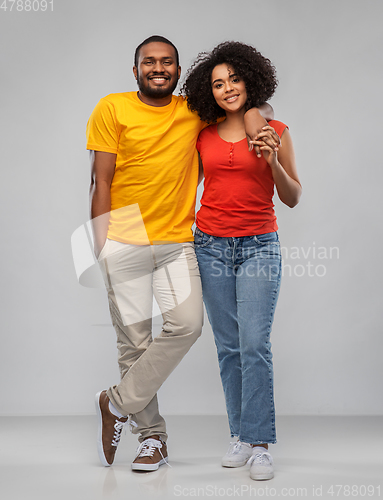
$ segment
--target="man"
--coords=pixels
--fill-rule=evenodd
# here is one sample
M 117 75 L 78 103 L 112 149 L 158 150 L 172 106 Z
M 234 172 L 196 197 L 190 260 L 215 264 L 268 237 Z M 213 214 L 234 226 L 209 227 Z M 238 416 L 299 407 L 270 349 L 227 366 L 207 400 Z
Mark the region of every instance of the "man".
M 95 248 L 107 288 L 111 316 L 117 335 L 121 380 L 119 384 L 97 394 L 96 405 L 99 423 L 98 449 L 101 462 L 106 466 L 112 465 L 123 426 L 129 421 L 136 425 L 133 433 L 139 433 L 140 445 L 131 469 L 152 471 L 167 462 L 167 437 L 165 421 L 159 413 L 156 392 L 201 334 L 203 315 L 201 285 L 191 229 L 194 219 L 195 197 L 198 180 L 198 160 L 195 145 L 200 130 L 205 126 L 188 108 L 184 97 L 172 95 L 181 73 L 177 49 L 168 39 L 154 35 L 137 46 L 133 71 L 140 91 L 113 94 L 101 99 L 89 119 L 87 130 L 87 149 L 92 150 L 91 214 L 94 232 Z M 153 340 L 151 330 L 152 300 L 154 294 L 163 318 L 162 332 Z M 253 121 L 258 131 L 266 122 L 256 109 Z

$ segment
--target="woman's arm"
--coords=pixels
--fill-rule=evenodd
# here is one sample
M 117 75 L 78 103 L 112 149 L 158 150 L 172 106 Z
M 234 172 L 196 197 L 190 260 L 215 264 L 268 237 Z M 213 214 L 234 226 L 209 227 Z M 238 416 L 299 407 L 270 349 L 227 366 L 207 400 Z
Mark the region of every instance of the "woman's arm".
M 291 208 L 297 205 L 301 196 L 302 188 L 298 176 L 293 145 L 289 130 L 286 128 L 283 133 L 281 139 L 281 144 L 277 151 L 269 146 L 264 140 L 271 137 L 276 133 L 272 127 L 266 125 L 261 133 L 259 133 L 257 139 L 254 143 L 259 146 L 266 160 L 270 166 L 279 197 L 282 202 Z

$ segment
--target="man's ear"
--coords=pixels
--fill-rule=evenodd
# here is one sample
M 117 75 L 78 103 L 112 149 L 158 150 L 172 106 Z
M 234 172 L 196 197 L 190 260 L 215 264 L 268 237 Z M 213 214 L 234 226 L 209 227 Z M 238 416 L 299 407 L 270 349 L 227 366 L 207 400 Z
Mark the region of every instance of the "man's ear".
M 181 73 L 181 66 L 178 66 L 178 81 L 180 79 Z
M 137 67 L 135 66 L 133 66 L 133 73 L 136 80 L 137 80 L 137 74 L 138 76 Z

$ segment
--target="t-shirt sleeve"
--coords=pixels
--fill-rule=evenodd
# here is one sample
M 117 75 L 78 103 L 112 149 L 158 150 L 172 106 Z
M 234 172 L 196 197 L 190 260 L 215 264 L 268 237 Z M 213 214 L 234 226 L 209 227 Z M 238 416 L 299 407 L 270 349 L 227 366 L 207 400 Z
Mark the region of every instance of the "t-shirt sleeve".
M 196 147 L 199 153 L 201 153 L 201 148 L 203 145 L 204 141 L 206 141 L 206 137 L 207 131 L 211 130 L 210 129 L 204 128 L 199 134 L 196 145 Z
M 89 150 L 109 152 L 117 154 L 118 150 L 119 134 L 115 114 L 115 110 L 113 104 L 103 97 L 98 103 L 94 109 L 88 121 L 86 130 L 87 142 L 87 149 Z
M 271 120 L 267 123 L 272 127 L 273 127 L 277 134 L 281 137 L 285 129 L 289 127 L 288 126 L 282 122 L 277 120 Z
M 199 134 L 198 139 L 197 137 L 196 147 L 199 153 L 201 153 L 201 148 L 206 129 L 203 129 Z

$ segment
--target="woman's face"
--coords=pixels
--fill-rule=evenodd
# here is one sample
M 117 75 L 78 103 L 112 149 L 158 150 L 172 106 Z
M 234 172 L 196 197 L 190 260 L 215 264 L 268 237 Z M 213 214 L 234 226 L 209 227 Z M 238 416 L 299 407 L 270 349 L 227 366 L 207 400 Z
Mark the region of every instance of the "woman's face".
M 213 95 L 218 105 L 228 113 L 236 113 L 241 111 L 244 112 L 244 108 L 247 98 L 245 83 L 228 64 L 220 64 L 213 69 L 211 77 Z

